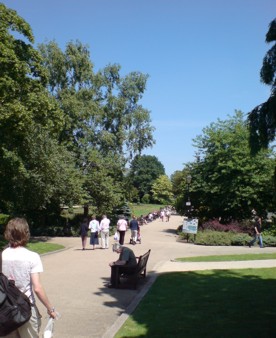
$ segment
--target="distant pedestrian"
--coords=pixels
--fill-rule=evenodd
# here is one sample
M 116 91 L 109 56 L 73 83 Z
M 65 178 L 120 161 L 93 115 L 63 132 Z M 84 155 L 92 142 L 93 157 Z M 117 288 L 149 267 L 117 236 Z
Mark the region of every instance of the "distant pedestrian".
M 85 217 L 82 221 L 80 225 L 80 232 L 82 244 L 82 250 L 85 250 L 86 248 L 87 239 L 88 235 L 88 229 L 89 231 L 88 224 L 88 219 Z
M 171 214 L 170 210 L 168 208 L 166 211 L 166 221 L 169 222 Z
M 165 211 L 163 210 L 162 209 L 160 213 L 160 217 L 162 221 L 163 223 L 165 219 Z
M 137 240 L 139 226 L 136 216 L 133 216 L 132 220 L 131 220 L 129 225 L 131 232 L 131 242 L 134 246 L 136 244 Z
M 110 221 L 105 214 L 104 216 L 103 214 L 100 224 L 101 237 L 102 245 L 102 249 L 108 249 L 109 247 L 109 231 Z
M 261 231 L 261 218 L 259 216 L 255 216 L 254 227 L 254 238 L 248 243 L 249 247 L 251 247 L 257 240 L 257 239 L 259 240 L 259 244 L 260 248 L 263 248 L 263 241 Z
M 90 243 L 93 247 L 93 251 L 95 249 L 95 245 L 99 244 L 98 233 L 99 235 L 100 226 L 99 228 L 99 223 L 95 216 L 92 216 L 92 219 L 89 224 L 89 228 L 91 232 L 90 239 Z
M 127 231 L 128 224 L 123 215 L 121 215 L 120 218 L 117 223 L 117 230 L 119 233 L 119 244 L 122 245 L 124 244 L 124 240 L 126 229 Z

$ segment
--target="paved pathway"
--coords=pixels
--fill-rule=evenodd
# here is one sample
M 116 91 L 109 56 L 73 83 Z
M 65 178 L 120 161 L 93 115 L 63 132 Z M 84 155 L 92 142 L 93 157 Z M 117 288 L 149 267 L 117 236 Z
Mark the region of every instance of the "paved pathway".
M 65 245 L 66 249 L 56 253 L 43 255 L 42 259 L 45 271 L 42 275 L 42 281 L 49 297 L 63 317 L 55 323 L 55 338 L 111 338 L 142 298 L 158 273 L 173 271 L 183 271 L 209 269 L 244 268 L 249 267 L 276 267 L 276 260 L 263 261 L 200 263 L 178 263 L 173 261 L 176 257 L 207 255 L 232 254 L 260 252 L 276 252 L 276 248 L 267 248 L 261 249 L 256 246 L 250 249 L 246 247 L 214 247 L 198 246 L 177 241 L 175 230 L 182 222 L 182 216 L 172 216 L 169 223 L 157 220 L 141 227 L 142 243 L 132 247 L 137 257 L 148 250 L 152 249 L 148 264 L 148 276 L 147 283 L 136 290 L 123 290 L 109 289 L 105 286 L 109 282 L 110 273 L 109 262 L 117 259 L 117 254 L 112 252 L 111 247 L 107 250 L 98 249 L 90 250 L 81 251 L 81 238 L 54 238 L 50 241 Z M 44 308 L 37 302 L 43 316 L 43 328 L 47 321 Z M 129 230 L 126 235 L 127 247 L 130 235 Z M 111 244 L 115 241 L 111 237 Z

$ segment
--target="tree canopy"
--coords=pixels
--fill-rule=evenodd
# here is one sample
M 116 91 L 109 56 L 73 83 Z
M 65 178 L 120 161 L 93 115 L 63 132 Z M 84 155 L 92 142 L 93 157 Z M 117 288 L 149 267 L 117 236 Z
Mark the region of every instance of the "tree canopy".
M 252 208 L 256 209 L 259 213 L 263 213 L 273 205 L 273 198 L 274 194 L 272 186 L 275 161 L 275 155 L 271 149 L 261 151 L 252 158 L 248 141 L 249 133 L 247 125 L 242 113 L 237 111 L 234 116 L 224 121 L 220 120 L 203 129 L 203 134 L 194 139 L 194 144 L 200 154 L 200 159 L 196 162 L 188 164 L 184 170 L 183 181 L 185 185 L 185 178 L 189 173 L 192 177 L 190 192 L 192 204 L 197 210 L 199 215 L 211 218 L 216 217 L 220 217 L 225 221 L 232 218 L 237 219 L 244 219 L 250 216 Z M 183 198 L 179 203 L 179 207 L 184 205 L 186 189 L 183 190 Z
M 265 84 L 271 86 L 271 94 L 267 101 L 257 106 L 249 113 L 248 118 L 250 129 L 250 142 L 252 153 L 254 154 L 263 148 L 267 148 L 270 142 L 275 141 L 276 121 L 276 18 L 269 24 L 269 29 L 266 35 L 266 43 L 274 43 L 265 56 L 263 60 L 263 64 L 260 73 L 261 81 Z
M 92 203 L 98 213 L 111 210 L 125 199 L 124 182 L 125 165 L 136 155 L 140 155 L 145 148 L 152 146 L 154 142 L 152 134 L 154 129 L 151 124 L 150 112 L 139 103 L 145 91 L 148 76 L 136 71 L 122 76 L 120 72 L 121 68 L 119 64 L 109 65 L 95 74 L 88 47 L 79 41 L 68 42 L 63 52 L 55 41 L 39 45 L 38 49 L 33 48 L 34 38 L 30 25 L 14 11 L 0 3 L 0 59 L 1 63 L 0 74 L 0 174 L 2 178 L 0 189 L 0 207 L 4 212 L 29 214 L 32 210 L 46 213 L 50 210 L 58 210 L 61 204 L 71 205 L 76 204 Z
M 156 156 L 148 155 L 143 155 L 141 156 L 137 155 L 131 163 L 130 168 L 128 175 L 128 179 L 131 184 L 138 190 L 139 198 L 142 199 L 144 195 L 152 196 L 152 190 L 151 192 L 153 182 L 161 175 L 165 175 L 165 170 L 163 165 Z

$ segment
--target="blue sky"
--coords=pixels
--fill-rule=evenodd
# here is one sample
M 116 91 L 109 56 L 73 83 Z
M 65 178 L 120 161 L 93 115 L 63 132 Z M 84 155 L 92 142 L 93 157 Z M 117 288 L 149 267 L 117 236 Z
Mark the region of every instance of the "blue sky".
M 151 113 L 152 123 L 156 129 L 154 136 L 156 143 L 152 149 L 145 150 L 144 154 L 155 155 L 160 160 L 169 176 L 176 170 L 182 170 L 185 162 L 193 161 L 196 149 L 192 145 L 192 139 L 202 134 L 202 129 L 218 119 L 225 119 L 237 109 L 247 113 L 257 105 L 267 100 L 270 93 L 270 88 L 261 83 L 259 74 L 265 54 L 271 46 L 264 42 L 269 23 L 276 17 L 276 0 L 88 0 L 28 0 L 22 1 L 10 0 L 1 2 L 15 10 L 31 25 L 35 38 L 35 44 L 55 40 L 63 50 L 67 42 L 78 40 L 88 45 L 95 72 L 111 63 L 121 64 L 121 74 L 124 75 L 132 71 L 139 71 L 149 75 L 146 92 L 141 102 Z

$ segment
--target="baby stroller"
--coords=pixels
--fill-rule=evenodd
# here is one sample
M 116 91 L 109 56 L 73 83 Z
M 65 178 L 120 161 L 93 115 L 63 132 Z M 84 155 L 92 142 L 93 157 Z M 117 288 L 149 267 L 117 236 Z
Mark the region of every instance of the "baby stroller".
M 139 225 L 137 235 L 137 239 L 135 244 L 139 242 L 141 245 L 141 236 L 140 227 Z M 130 238 L 130 244 L 134 244 L 132 238 Z

